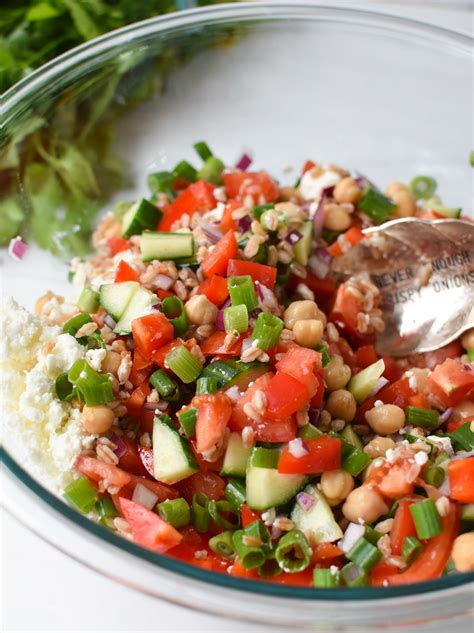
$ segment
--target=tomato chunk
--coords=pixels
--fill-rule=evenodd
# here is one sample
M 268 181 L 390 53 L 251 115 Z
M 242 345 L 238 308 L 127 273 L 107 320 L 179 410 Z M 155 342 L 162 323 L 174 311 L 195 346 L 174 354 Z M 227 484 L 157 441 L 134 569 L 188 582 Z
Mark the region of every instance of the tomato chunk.
M 391 546 L 393 554 L 400 556 L 401 555 L 405 538 L 409 536 L 416 536 L 416 529 L 409 507 L 416 501 L 412 500 L 401 500 L 395 513 L 394 520 L 390 533 Z
M 225 302 L 229 294 L 228 289 L 227 282 L 225 278 L 218 275 L 213 275 L 208 279 L 206 279 L 200 284 L 198 292 L 199 294 L 203 294 L 213 303 L 218 306 Z
M 114 465 L 106 463 L 92 457 L 80 455 L 76 460 L 75 465 L 76 469 L 93 481 L 98 482 L 102 480 L 107 480 L 110 485 L 121 488 L 131 482 L 131 476 L 127 473 Z
M 290 375 L 304 385 L 305 385 L 311 399 L 318 391 L 319 380 L 314 373 L 321 367 L 321 354 L 313 350 L 294 345 L 287 352 L 281 360 L 277 362 L 276 367 L 278 371 L 283 372 Z
M 192 406 L 198 408 L 198 415 L 196 425 L 196 443 L 197 451 L 202 454 L 210 450 L 220 442 L 223 437 L 232 413 L 232 404 L 229 398 L 223 393 L 212 393 L 194 397 L 192 401 Z
M 137 318 L 132 321 L 132 332 L 135 345 L 142 357 L 146 359 L 153 359 L 154 354 L 167 343 L 173 339 L 174 332 L 172 324 L 168 320 L 163 314 L 156 312 Z
M 228 197 L 238 201 L 242 201 L 251 196 L 255 205 L 277 201 L 279 194 L 279 189 L 277 185 L 265 171 L 257 172 L 235 172 L 224 174 L 223 177 L 224 186 Z
M 117 270 L 114 282 L 116 283 L 128 281 L 138 281 L 138 274 L 135 269 L 131 267 L 128 263 L 123 260 L 121 260 L 117 269 Z
M 223 213 L 221 221 L 220 226 L 221 231 L 225 233 L 230 230 L 234 231 L 238 231 L 238 226 L 236 221 L 233 217 L 233 212 L 242 207 L 241 203 L 235 200 L 228 200 Z
M 450 497 L 453 499 L 462 503 L 474 504 L 474 457 L 469 457 L 449 462 L 448 467 L 448 476 L 450 487 Z
M 261 519 L 260 515 L 249 507 L 245 504 L 241 506 L 241 513 L 242 527 L 244 528 L 256 521 Z
M 203 270 L 208 277 L 217 274 L 223 276 L 226 274 L 228 263 L 230 259 L 234 258 L 237 253 L 237 243 L 233 231 L 228 231 L 217 243 L 214 248 L 204 259 L 201 264 Z
M 213 356 L 217 355 L 224 356 L 239 356 L 241 351 L 242 343 L 242 337 L 233 342 L 231 346 L 227 347 L 224 344 L 226 336 L 226 332 L 216 331 L 201 344 L 201 350 L 205 356 Z
M 199 493 L 204 495 L 211 500 L 216 500 L 220 499 L 224 496 L 225 482 L 219 475 L 211 471 L 204 472 L 200 471 L 185 479 L 177 484 L 177 486 L 182 496 L 191 504 L 194 495 Z
M 451 358 L 447 358 L 441 365 L 438 365 L 427 379 L 427 386 L 430 392 L 434 395 L 447 407 L 457 406 L 474 387 L 474 366 L 460 363 Z
M 277 275 L 277 271 L 276 267 L 266 265 L 253 262 L 234 259 L 230 259 L 228 263 L 227 272 L 227 277 L 234 276 L 239 276 L 250 275 L 253 281 L 257 281 L 273 291 L 275 284 Z
M 153 551 L 160 553 L 166 552 L 180 543 L 183 537 L 177 530 L 166 522 L 156 513 L 130 500 L 124 498 L 120 498 L 120 506 L 124 516 L 130 526 L 134 542 Z
M 265 416 L 271 419 L 277 419 L 290 416 L 309 403 L 309 393 L 306 386 L 289 374 L 282 372 L 277 372 L 266 387 L 265 392 L 267 400 L 267 404 Z
M 305 443 L 308 450 L 307 454 L 301 457 L 295 457 L 290 451 L 289 447 L 285 447 L 281 455 L 278 465 L 278 472 L 288 474 L 315 474 L 340 468 L 341 458 L 341 443 L 339 439 L 323 435 Z

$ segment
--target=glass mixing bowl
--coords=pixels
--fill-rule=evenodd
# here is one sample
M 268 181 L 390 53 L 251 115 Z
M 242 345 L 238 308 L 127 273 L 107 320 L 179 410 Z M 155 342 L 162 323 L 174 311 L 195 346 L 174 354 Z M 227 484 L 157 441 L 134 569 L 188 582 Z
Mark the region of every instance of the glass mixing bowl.
M 26 78 L 2 97 L 1 120 L 3 141 L 39 124 L 47 133 L 72 136 L 67 105 L 82 103 L 99 86 L 109 85 L 113 101 L 105 109 L 115 114 L 113 151 L 129 161 L 130 181 L 120 198 L 146 195 L 146 175 L 158 169 L 166 169 L 182 158 L 192 159 L 192 143 L 204 138 L 218 155 L 230 162 L 245 150 L 253 152 L 257 168 L 265 167 L 290 184 L 296 177 L 287 166 L 299 168 L 307 157 L 361 171 L 384 186 L 391 180 L 407 181 L 416 174 L 427 173 L 436 178 L 446 204 L 470 206 L 471 178 L 468 161 L 472 135 L 472 113 L 470 40 L 464 36 L 413 21 L 365 11 L 332 8 L 310 4 L 261 3 L 220 6 L 174 14 L 132 25 L 71 51 Z M 75 512 L 33 479 L 9 452 L 4 451 L 6 508 L 42 537 L 77 560 L 129 586 L 176 603 L 233 618 L 297 628 L 348 631 L 422 627 L 425 631 L 447 617 L 451 626 L 466 621 L 472 604 L 472 575 L 451 575 L 424 584 L 383 589 L 367 588 L 321 590 L 273 585 L 218 575 L 145 550 L 119 538 Z M 3 296 L 11 295 L 31 309 L 35 298 L 50 289 L 67 294 L 66 267 L 44 251 L 33 248 L 21 264 L 1 254 Z M 163 93 L 143 101 L 154 76 L 166 79 Z M 24 171 L 12 169 L 4 178 L 15 178 L 21 195 Z M 24 166 L 28 161 L 24 139 L 14 147 Z M 129 70 L 116 85 L 111 79 L 118 67 Z M 46 233 L 50 216 L 44 208 Z

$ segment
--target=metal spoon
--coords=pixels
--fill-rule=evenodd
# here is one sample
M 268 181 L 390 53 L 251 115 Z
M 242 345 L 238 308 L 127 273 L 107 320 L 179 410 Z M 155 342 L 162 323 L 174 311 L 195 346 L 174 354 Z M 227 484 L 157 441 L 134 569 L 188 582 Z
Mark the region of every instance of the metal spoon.
M 378 353 L 399 356 L 403 356 L 416 352 L 432 351 L 454 340 L 474 325 L 474 225 L 467 221 L 448 219 L 429 221 L 412 218 L 389 221 L 380 227 L 372 227 L 364 231 L 366 238 L 344 255 L 333 260 L 332 270 L 338 279 L 344 280 L 359 272 L 367 272 L 382 294 L 383 300 L 381 307 L 385 322 L 385 331 L 377 335 L 376 345 Z

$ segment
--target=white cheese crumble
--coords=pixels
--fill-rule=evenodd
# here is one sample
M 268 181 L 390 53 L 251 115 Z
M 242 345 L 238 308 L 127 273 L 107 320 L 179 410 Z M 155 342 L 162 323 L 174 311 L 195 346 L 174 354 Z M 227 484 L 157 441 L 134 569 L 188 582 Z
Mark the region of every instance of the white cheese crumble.
M 305 200 L 319 200 L 324 189 L 330 187 L 334 186 L 341 180 L 341 176 L 336 172 L 329 170 L 325 171 L 323 174 L 319 175 L 319 168 L 307 170 L 300 179 L 299 191 Z
M 101 348 L 96 349 L 91 349 L 86 352 L 86 360 L 92 369 L 98 372 L 101 372 L 102 363 L 105 358 L 107 353 L 105 349 Z
M 397 454 L 396 449 L 393 449 L 391 448 L 387 450 L 385 454 L 386 458 L 389 463 L 393 463 L 395 462 L 397 458 Z
M 425 464 L 428 460 L 428 457 L 426 453 L 422 451 L 418 451 L 415 455 L 414 457 L 416 464 L 420 465 L 421 466 Z

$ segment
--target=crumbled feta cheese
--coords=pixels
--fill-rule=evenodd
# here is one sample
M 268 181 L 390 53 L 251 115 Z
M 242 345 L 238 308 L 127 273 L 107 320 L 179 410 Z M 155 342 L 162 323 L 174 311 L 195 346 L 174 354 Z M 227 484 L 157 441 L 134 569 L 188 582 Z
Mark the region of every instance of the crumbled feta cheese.
M 329 170 L 325 171 L 323 174 L 319 175 L 319 168 L 315 170 L 311 169 L 305 172 L 301 178 L 299 187 L 299 191 L 305 200 L 319 200 L 324 189 L 330 187 L 334 186 L 341 180 L 341 176 L 336 172 Z
M 417 378 L 413 371 L 405 371 L 405 376 L 409 378 L 408 383 L 410 388 L 415 391 L 418 389 Z
M 428 457 L 426 453 L 422 451 L 419 451 L 415 454 L 414 458 L 416 463 L 421 466 L 425 464 L 428 460 Z
M 86 359 L 91 368 L 98 372 L 101 372 L 102 363 L 105 358 L 107 353 L 105 349 L 101 348 L 96 349 L 91 349 L 86 352 Z
M 393 463 L 396 461 L 397 455 L 396 449 L 389 448 L 386 452 L 385 454 L 386 458 L 389 463 Z
M 335 565 L 331 565 L 329 568 L 330 574 L 334 576 L 337 576 L 339 572 L 339 568 Z
M 450 438 L 446 437 L 441 437 L 433 435 L 429 435 L 426 439 L 430 441 L 437 446 L 440 450 L 444 450 L 452 458 L 455 454 Z

